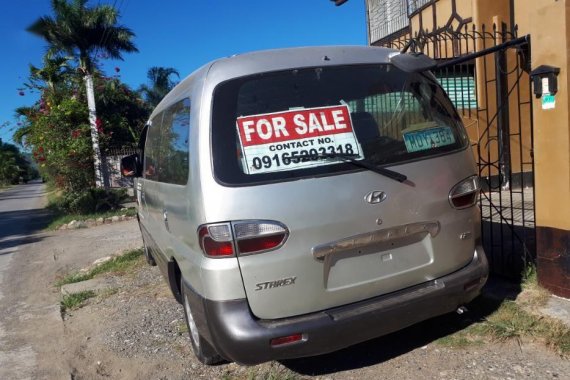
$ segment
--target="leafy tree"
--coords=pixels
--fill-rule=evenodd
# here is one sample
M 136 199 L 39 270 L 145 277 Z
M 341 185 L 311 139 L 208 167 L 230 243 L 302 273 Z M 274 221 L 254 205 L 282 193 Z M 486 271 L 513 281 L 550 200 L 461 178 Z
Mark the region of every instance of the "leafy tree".
M 29 163 L 14 144 L 3 143 L 0 138 L 0 184 L 6 185 L 7 184 L 17 184 L 21 176 L 24 180 L 28 179 L 32 171 Z
M 155 67 L 150 68 L 147 73 L 147 77 L 150 85 L 144 84 L 140 86 L 138 91 L 142 94 L 149 105 L 153 108 L 157 106 L 158 104 L 164 97 L 177 83 L 171 80 L 170 77 L 174 75 L 179 78 L 179 72 L 173 68 L 167 67 Z
M 93 78 L 94 58 L 97 52 L 102 52 L 112 59 L 122 59 L 122 52 L 137 52 L 137 49 L 132 41 L 134 34 L 130 29 L 117 24 L 119 13 L 114 7 L 102 4 L 92 7 L 87 7 L 87 0 L 50 0 L 54 17 L 44 16 L 35 21 L 27 30 L 44 39 L 49 45 L 48 53 L 55 56 L 65 53 L 78 59 L 80 71 L 83 75 L 87 94 L 88 116 L 93 152 L 95 182 L 97 187 L 107 186 L 108 182 L 104 177 L 101 168 L 101 156 L 98 131 Z
M 73 193 L 80 192 L 91 187 L 94 179 L 92 148 L 90 141 L 90 128 L 88 120 L 87 96 L 80 82 L 67 78 L 55 84 L 57 91 L 52 91 L 50 86 L 45 82 L 37 81 L 37 87 L 42 94 L 39 101 L 31 107 L 21 107 L 16 110 L 21 126 L 14 134 L 14 140 L 28 147 L 32 152 L 34 160 L 38 163 L 41 174 L 55 183 L 57 187 Z M 96 120 L 97 132 L 100 138 L 101 150 L 128 145 L 134 146 L 138 140 L 140 132 L 149 113 L 149 109 L 138 95 L 117 78 L 108 78 L 97 73 L 94 77 L 94 84 L 97 91 L 97 103 L 100 107 L 99 116 Z

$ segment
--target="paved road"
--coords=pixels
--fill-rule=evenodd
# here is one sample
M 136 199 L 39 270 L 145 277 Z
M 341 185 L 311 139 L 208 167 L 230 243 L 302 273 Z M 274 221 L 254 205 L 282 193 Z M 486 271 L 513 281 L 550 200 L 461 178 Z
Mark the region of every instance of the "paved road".
M 131 221 L 78 230 L 42 232 L 49 220 L 49 214 L 43 207 L 46 203 L 44 186 L 40 183 L 31 183 L 26 185 L 20 185 L 0 193 L 0 379 L 70 379 L 73 369 L 69 358 L 74 356 L 74 348 L 68 346 L 59 308 L 60 298 L 59 289 L 53 285 L 59 276 L 86 267 L 98 258 L 141 246 L 140 235 L 136 221 Z
M 48 330 L 61 329 L 57 307 L 50 301 L 47 305 L 39 301 L 34 304 L 41 309 L 33 310 L 22 296 L 26 291 L 19 286 L 19 276 L 25 272 L 19 268 L 28 261 L 25 255 L 28 247 L 39 243 L 44 238 L 41 232 L 48 220 L 48 213 L 45 209 L 45 186 L 38 182 L 13 187 L 0 193 L 0 379 L 66 378 L 65 372 L 57 370 L 41 374 L 37 372 L 39 350 L 36 343 L 26 339 L 25 335 L 41 326 Z
M 45 225 L 47 221 L 47 213 L 44 208 L 45 204 L 45 186 L 38 182 L 16 186 L 0 193 L 0 285 L 4 285 L 3 282 L 4 274 L 8 271 L 12 258 L 21 246 L 37 241 L 40 238 L 33 234 L 42 229 Z M 0 301 L 4 298 L 3 291 L 6 286 L 0 286 Z

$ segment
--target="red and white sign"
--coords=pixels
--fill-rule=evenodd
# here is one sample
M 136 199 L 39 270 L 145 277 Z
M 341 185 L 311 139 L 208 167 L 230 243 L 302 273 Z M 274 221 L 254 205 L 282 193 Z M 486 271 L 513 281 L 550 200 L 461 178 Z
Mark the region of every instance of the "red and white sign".
M 353 130 L 349 109 L 347 105 L 334 106 L 306 109 L 296 109 L 280 112 L 240 117 L 236 121 L 244 162 L 244 172 L 251 174 L 289 170 L 307 167 L 338 163 L 338 161 L 321 159 L 317 156 L 335 153 L 361 155 L 361 149 Z

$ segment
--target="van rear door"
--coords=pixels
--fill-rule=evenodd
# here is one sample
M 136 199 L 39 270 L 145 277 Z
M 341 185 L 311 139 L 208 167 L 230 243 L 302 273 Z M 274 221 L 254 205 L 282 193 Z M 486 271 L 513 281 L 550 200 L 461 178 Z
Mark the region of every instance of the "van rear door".
M 289 234 L 284 244 L 263 252 L 237 252 L 238 259 L 249 304 L 256 317 L 271 319 L 303 314 L 347 304 L 413 286 L 452 272 L 467 264 L 473 257 L 477 215 L 476 208 L 454 209 L 449 202 L 449 194 L 454 185 L 476 172 L 463 126 L 445 93 L 432 77 L 421 74 L 407 74 L 387 64 L 374 65 L 330 66 L 261 74 L 225 82 L 216 88 L 212 118 L 212 147 L 214 175 L 223 186 L 204 196 L 217 206 L 208 210 L 209 217 L 220 222 L 231 221 L 239 250 L 240 244 L 236 226 L 253 221 L 284 226 Z M 347 159 L 359 161 L 373 168 L 387 168 L 406 176 L 409 180 L 402 182 L 354 165 Z M 459 240 L 461 233 L 469 233 L 470 239 Z M 260 233 L 262 228 L 251 228 L 252 234 Z
M 466 233 L 475 234 L 477 209 L 456 210 L 451 207 L 448 200 L 449 189 L 455 184 L 456 179 L 470 172 L 468 165 L 458 165 L 470 152 L 465 151 L 454 155 L 434 159 L 438 163 L 408 164 L 397 169 L 414 179 L 415 187 L 389 180 L 369 171 L 282 184 L 259 194 L 255 198 L 241 203 L 244 208 L 267 202 L 273 204 L 264 212 L 256 211 L 265 218 L 278 221 L 288 228 L 289 236 L 281 248 L 258 254 L 237 254 L 250 308 L 257 317 L 270 319 L 299 315 L 330 308 L 389 293 L 431 280 L 452 272 L 466 265 L 473 257 L 474 239 L 460 240 L 459 235 Z M 437 184 L 433 179 L 429 169 L 432 164 L 455 167 L 449 174 L 439 175 Z M 384 192 L 385 198 L 381 203 L 371 204 L 365 200 L 374 191 Z M 253 218 L 253 213 L 247 212 L 247 218 Z

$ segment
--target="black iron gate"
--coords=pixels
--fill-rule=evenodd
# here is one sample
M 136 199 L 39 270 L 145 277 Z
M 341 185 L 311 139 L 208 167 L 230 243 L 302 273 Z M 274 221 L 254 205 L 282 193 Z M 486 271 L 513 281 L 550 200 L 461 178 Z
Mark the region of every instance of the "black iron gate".
M 534 204 L 534 174 L 533 151 L 532 100 L 530 80 L 530 37 L 516 37 L 516 26 L 511 32 L 503 25 L 489 30 L 466 26 L 459 31 L 430 34 L 423 33 L 411 40 L 400 39 L 387 45 L 400 50 L 407 46 L 438 60 L 438 67 L 434 73 L 459 111 L 469 135 L 477 162 L 483 188 L 480 198 L 483 242 L 493 273 L 517 279 L 536 258 Z

